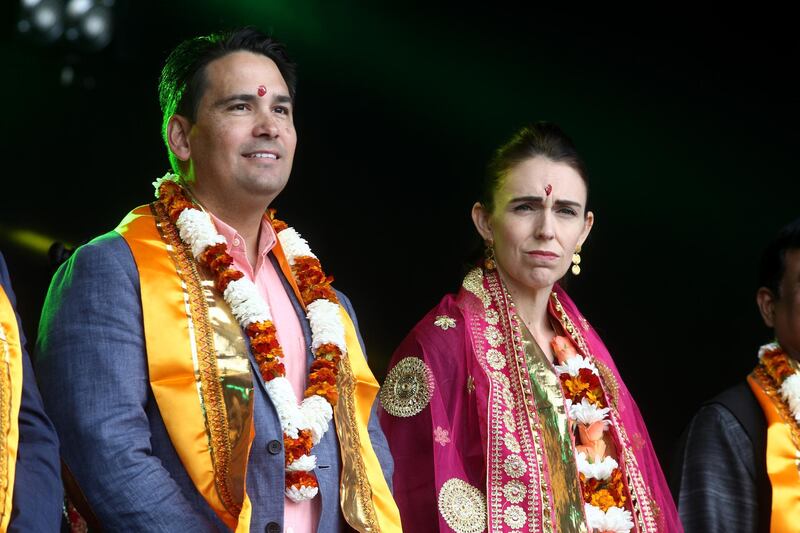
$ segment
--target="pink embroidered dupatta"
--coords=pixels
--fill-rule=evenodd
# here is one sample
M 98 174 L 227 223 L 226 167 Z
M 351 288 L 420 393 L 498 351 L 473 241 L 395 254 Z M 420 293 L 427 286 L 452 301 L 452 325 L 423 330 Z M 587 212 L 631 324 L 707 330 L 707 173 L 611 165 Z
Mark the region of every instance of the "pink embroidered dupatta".
M 381 395 L 380 418 L 395 461 L 394 491 L 405 531 L 454 531 L 460 533 L 532 531 L 537 532 L 557 531 L 550 472 L 543 448 L 541 426 L 533 401 L 519 333 L 512 318 L 515 309 L 496 273 L 475 269 L 468 274 L 458 295 L 448 295 L 420 321 L 396 350 Z M 600 370 L 603 386 L 612 409 L 612 423 L 620 429 L 614 434 L 620 466 L 625 472 L 636 532 L 682 532 L 675 507 L 636 404 L 632 399 L 602 341 L 561 288 L 556 286 L 549 311 L 583 354 L 592 357 Z M 587 531 L 584 520 L 574 530 Z

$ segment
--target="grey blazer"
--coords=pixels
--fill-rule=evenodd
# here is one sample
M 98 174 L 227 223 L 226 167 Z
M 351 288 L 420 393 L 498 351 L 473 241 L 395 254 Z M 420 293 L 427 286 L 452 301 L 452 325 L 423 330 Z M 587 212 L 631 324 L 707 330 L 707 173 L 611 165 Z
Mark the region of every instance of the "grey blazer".
M 45 302 L 37 346 L 37 372 L 46 408 L 60 436 L 62 457 L 73 474 L 91 508 L 107 531 L 223 531 L 227 530 L 195 488 L 172 445 L 149 385 L 138 272 L 128 244 L 117 232 L 110 232 L 82 247 L 56 272 Z M 283 440 L 278 418 L 251 354 L 251 364 L 256 383 L 254 390 L 254 421 L 256 432 L 248 464 L 247 491 L 253 505 L 251 531 L 283 531 L 284 450 L 268 443 Z M 339 532 L 345 527 L 338 502 L 340 457 L 336 431 L 329 431 L 314 449 L 322 505 L 318 532 Z M 386 440 L 379 426 L 373 409 L 368 432 L 387 481 L 391 480 L 393 465 Z M 309 324 L 295 295 L 283 279 L 302 324 L 307 346 L 311 346 Z M 355 322 L 355 315 L 348 299 L 339 293 L 343 305 Z

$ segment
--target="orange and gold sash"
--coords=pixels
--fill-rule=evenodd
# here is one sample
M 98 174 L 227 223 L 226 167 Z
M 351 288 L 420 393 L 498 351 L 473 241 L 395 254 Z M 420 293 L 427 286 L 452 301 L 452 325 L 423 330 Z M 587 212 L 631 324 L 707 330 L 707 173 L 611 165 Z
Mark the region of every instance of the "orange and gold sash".
M 766 417 L 767 429 L 766 466 L 772 490 L 772 505 L 770 523 L 770 530 L 775 533 L 799 532 L 798 518 L 800 514 L 800 451 L 800 433 L 798 427 L 781 396 L 776 384 L 760 364 L 748 377 L 748 383 L 759 403 Z
M 16 316 L 10 301 L 0 285 L 0 531 L 6 531 L 9 524 L 12 509 L 16 462 L 19 440 L 19 430 L 18 423 L 23 379 L 22 352 Z
M 183 464 L 198 490 L 225 524 L 238 531 L 248 531 L 251 505 L 244 489 L 247 458 L 254 434 L 252 426 L 252 405 L 247 401 L 247 427 L 239 427 L 237 443 L 227 439 L 232 401 L 225 401 L 231 386 L 219 393 L 220 365 L 213 338 L 219 337 L 219 323 L 209 319 L 209 310 L 227 307 L 219 294 L 198 270 L 189 250 L 179 239 L 176 231 L 157 203 L 137 208 L 126 217 L 117 229 L 130 247 L 139 272 L 146 343 L 151 386 L 171 439 Z M 341 392 L 334 413 L 342 460 L 340 501 L 345 519 L 357 532 L 401 531 L 399 514 L 369 439 L 367 425 L 378 385 L 365 360 L 351 319 L 342 308 L 348 354 L 342 361 L 337 384 Z M 273 251 L 298 300 L 302 301 L 282 249 L 278 242 Z M 244 393 L 237 405 L 253 394 L 251 381 L 238 388 Z M 236 341 L 245 343 L 241 329 L 236 325 Z M 240 454 L 227 452 L 246 449 L 243 462 Z M 231 328 L 227 328 L 226 339 L 231 340 Z

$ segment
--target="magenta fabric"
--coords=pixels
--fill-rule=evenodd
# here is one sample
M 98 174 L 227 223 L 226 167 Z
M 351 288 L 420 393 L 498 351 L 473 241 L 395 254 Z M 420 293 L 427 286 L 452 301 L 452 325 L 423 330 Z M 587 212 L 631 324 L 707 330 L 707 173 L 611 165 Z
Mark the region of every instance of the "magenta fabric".
M 395 461 L 394 496 L 400 510 L 404 531 L 453 531 L 439 512 L 438 505 L 439 488 L 450 478 L 459 478 L 480 490 L 484 496 L 489 493 L 487 478 L 489 427 L 499 427 L 500 421 L 491 419 L 489 378 L 478 360 L 472 329 L 488 327 L 484 318 L 484 303 L 463 287 L 457 295 L 448 295 L 417 324 L 396 350 L 389 367 L 391 372 L 400 359 L 411 356 L 420 358 L 426 363 L 432 375 L 433 394 L 429 406 L 412 417 L 397 417 L 380 408 L 380 419 Z M 613 372 L 617 380 L 620 418 L 628 436 L 635 443 L 632 447 L 643 479 L 657 505 L 657 526 L 650 531 L 682 532 L 675 508 L 640 414 L 603 343 L 563 290 L 556 287 L 562 306 L 574 324 L 581 325 L 591 352 Z M 541 531 L 541 524 L 528 522 L 522 531 Z M 455 320 L 454 327 L 443 328 L 439 316 Z

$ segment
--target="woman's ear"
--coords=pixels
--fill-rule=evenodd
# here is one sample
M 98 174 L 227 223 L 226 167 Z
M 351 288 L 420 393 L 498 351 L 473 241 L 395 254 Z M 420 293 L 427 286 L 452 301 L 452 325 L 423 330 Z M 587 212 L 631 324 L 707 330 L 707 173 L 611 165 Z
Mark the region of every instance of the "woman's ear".
M 490 221 L 490 212 L 489 214 L 480 202 L 476 202 L 473 206 L 471 212 L 472 219 L 478 232 L 485 241 L 493 241 L 493 234 Z
M 580 246 L 585 242 L 593 226 L 594 222 L 594 216 L 593 212 L 589 211 L 585 217 L 584 223 L 584 227 L 578 242 Z

